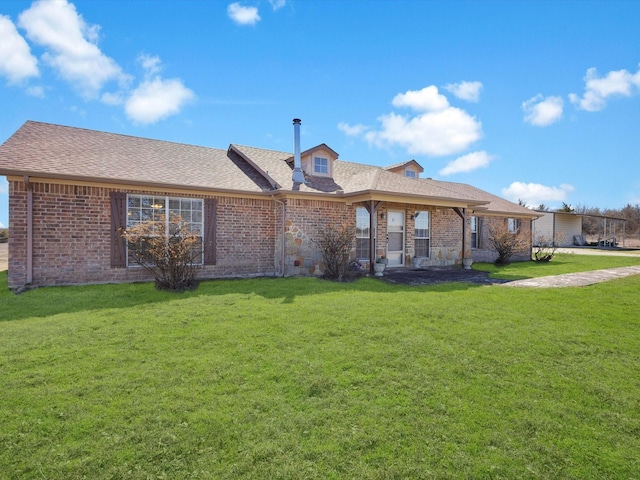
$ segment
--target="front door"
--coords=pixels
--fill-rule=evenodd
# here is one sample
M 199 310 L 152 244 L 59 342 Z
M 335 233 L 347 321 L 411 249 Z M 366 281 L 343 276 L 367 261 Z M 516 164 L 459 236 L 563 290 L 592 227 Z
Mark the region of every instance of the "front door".
M 404 212 L 398 211 L 388 211 L 387 218 L 387 252 L 388 266 L 399 266 L 404 265 L 404 248 L 405 236 L 404 217 Z

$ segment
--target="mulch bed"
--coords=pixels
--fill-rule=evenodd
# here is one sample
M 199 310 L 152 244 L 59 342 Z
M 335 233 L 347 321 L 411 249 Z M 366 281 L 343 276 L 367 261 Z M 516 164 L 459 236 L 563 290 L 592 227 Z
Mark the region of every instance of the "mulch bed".
M 377 277 L 389 283 L 394 283 L 412 285 L 427 285 L 451 282 L 459 282 L 486 285 L 506 283 L 508 280 L 490 278 L 489 273 L 475 270 L 466 270 L 457 266 L 446 266 L 444 267 L 431 267 L 415 269 L 398 268 L 385 270 L 383 277 Z

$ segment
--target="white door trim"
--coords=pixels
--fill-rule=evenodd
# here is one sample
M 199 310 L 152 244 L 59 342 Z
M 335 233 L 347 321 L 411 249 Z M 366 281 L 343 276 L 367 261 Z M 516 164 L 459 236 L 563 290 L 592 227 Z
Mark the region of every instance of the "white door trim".
M 386 250 L 388 262 L 388 266 L 404 266 L 404 257 L 406 236 L 405 217 L 405 212 L 401 211 L 387 210 L 387 239 Z

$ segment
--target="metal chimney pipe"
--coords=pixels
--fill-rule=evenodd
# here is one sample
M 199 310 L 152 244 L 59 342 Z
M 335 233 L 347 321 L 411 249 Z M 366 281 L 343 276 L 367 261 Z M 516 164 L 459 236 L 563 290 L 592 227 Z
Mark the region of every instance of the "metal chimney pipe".
M 305 179 L 301 167 L 301 160 L 300 156 L 301 152 L 300 145 L 300 130 L 301 120 L 296 118 L 297 119 L 293 119 L 294 133 L 294 168 L 292 176 L 292 181 L 296 184 L 300 184 L 305 183 Z

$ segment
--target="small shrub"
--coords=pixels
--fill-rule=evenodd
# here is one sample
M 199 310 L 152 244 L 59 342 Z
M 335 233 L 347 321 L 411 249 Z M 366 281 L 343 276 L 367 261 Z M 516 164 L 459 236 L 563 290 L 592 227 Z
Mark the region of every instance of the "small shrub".
M 123 234 L 128 243 L 129 257 L 142 267 L 154 275 L 156 287 L 163 290 L 182 291 L 195 287 L 195 274 L 202 257 L 202 248 L 200 234 L 190 229 L 187 223 L 183 221 L 181 217 L 172 215 L 167 226 L 165 216 L 160 216 L 159 221 L 147 221 L 127 229 Z
M 343 225 L 339 227 L 328 226 L 323 232 L 320 240 L 318 244 L 323 256 L 326 267 L 325 266 L 324 278 L 339 281 L 339 282 L 348 280 L 352 272 L 350 259 L 350 255 L 354 245 L 355 237 L 355 229 L 347 225 Z
M 537 262 L 548 262 L 554 257 L 558 247 L 558 243 L 563 243 L 565 237 L 563 232 L 556 235 L 555 242 L 553 239 L 541 234 L 535 236 L 533 259 Z
M 9 235 L 8 234 L 8 229 L 0 229 L 0 243 L 6 243 L 8 240 Z
M 495 261 L 495 265 L 508 265 L 512 256 L 517 253 L 525 253 L 530 247 L 529 240 L 519 229 L 514 233 L 509 231 L 507 223 L 500 223 L 489 226 L 489 239 L 493 250 L 499 255 Z

